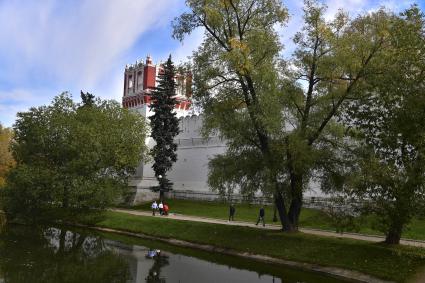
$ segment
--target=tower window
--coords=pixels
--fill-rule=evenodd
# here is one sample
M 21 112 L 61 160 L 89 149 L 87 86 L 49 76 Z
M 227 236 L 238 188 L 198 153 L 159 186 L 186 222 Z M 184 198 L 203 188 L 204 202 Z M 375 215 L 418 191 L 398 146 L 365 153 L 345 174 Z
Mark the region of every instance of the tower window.
M 136 81 L 138 81 L 138 85 L 142 85 L 143 83 L 143 74 L 140 70 L 137 75 L 138 76 L 138 80 Z

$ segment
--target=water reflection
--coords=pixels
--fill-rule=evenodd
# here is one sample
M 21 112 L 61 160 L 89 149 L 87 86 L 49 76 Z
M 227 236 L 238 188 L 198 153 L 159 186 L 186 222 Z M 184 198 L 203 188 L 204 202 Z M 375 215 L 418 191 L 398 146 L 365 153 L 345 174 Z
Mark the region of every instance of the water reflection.
M 1 233 L 6 224 L 6 216 L 1 210 L 0 212 L 0 233 Z
M 270 264 L 257 262 L 220 254 L 189 249 L 170 246 L 160 243 L 147 241 L 143 243 L 146 246 L 142 246 L 131 244 L 127 245 L 119 241 L 115 241 L 105 240 L 108 246 L 112 248 L 118 253 L 126 257 L 129 263 L 130 272 L 134 283 L 151 282 L 194 282 L 213 283 L 220 282 L 245 283 L 249 282 L 290 283 L 341 283 L 346 281 L 313 273 Z M 148 246 L 156 248 L 161 248 L 161 256 L 152 258 L 147 256 L 151 250 Z
M 53 228 L 38 228 L 23 226 L 6 226 L 0 237 L 0 283 L 52 282 L 59 283 L 87 282 L 94 283 L 101 282 L 122 283 L 209 282 L 230 282 L 234 283 L 261 282 L 310 283 L 314 282 L 339 283 L 344 281 L 315 274 L 268 264 L 259 263 L 223 255 L 175 247 L 158 242 L 137 240 L 110 234 L 94 234 L 90 231 Z
M 94 283 L 101 282 L 127 282 L 130 277 L 126 260 L 106 248 L 103 241 L 100 237 L 86 236 L 62 229 L 52 228 L 47 229 L 20 227 L 7 227 L 0 236 L 0 274 L 4 282 L 18 283 L 29 282 L 83 282 L 89 280 Z
M 148 275 L 146 278 L 146 282 L 149 283 L 165 283 L 166 279 L 163 277 L 161 277 L 161 269 L 166 266 L 169 265 L 169 256 L 168 256 L 164 254 L 159 250 L 152 250 L 148 252 L 147 258 L 152 258 L 154 262 L 152 266 L 149 270 Z M 154 256 L 150 256 L 153 252 Z

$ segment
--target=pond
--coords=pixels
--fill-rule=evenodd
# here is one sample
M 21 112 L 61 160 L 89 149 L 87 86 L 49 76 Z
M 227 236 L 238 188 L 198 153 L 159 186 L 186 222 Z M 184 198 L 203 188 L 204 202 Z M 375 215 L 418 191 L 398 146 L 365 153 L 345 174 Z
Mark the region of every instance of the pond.
M 100 282 L 186 282 L 266 282 L 303 283 L 324 282 L 328 283 L 349 282 L 316 273 L 293 269 L 276 265 L 257 262 L 240 258 L 167 245 L 160 242 L 143 240 L 114 234 L 99 233 L 88 230 L 83 230 L 66 227 L 35 227 L 15 225 L 5 225 L 0 232 L 0 283 L 55 282 L 86 282 L 95 283 Z

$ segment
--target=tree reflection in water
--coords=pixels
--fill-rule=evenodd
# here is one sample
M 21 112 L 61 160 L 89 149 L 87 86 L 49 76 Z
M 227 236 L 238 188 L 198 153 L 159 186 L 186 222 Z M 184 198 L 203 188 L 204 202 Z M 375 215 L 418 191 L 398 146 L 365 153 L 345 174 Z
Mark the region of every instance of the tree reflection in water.
M 61 282 L 69 283 L 90 281 L 90 283 L 104 282 L 121 283 L 127 282 L 130 276 L 128 269 L 128 263 L 121 257 L 107 249 L 101 237 L 87 236 L 62 229 L 52 228 L 44 229 L 35 227 L 30 230 L 26 227 L 7 227 L 0 235 L 0 272 L 5 282 L 15 283 L 32 282 L 54 283 Z
M 2 232 L 6 224 L 6 215 L 2 212 L 0 210 L 0 233 Z
M 146 282 L 149 283 L 165 283 L 166 279 L 165 278 L 161 278 L 161 269 L 166 266 L 169 265 L 169 257 L 160 252 L 161 253 L 157 253 L 153 258 L 153 262 L 154 260 L 153 266 L 150 268 L 148 276 L 146 278 Z

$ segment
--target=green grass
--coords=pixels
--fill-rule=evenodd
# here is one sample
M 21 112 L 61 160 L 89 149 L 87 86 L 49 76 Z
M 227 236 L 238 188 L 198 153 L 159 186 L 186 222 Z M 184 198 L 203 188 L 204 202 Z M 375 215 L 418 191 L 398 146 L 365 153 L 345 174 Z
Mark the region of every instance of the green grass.
M 170 207 L 170 212 L 179 214 L 228 220 L 229 207 L 228 204 L 221 202 L 214 202 L 171 199 L 167 201 Z M 301 227 L 327 230 L 332 231 L 337 230 L 330 216 L 321 210 L 315 209 L 303 208 L 300 217 L 299 223 Z M 236 204 L 236 208 L 235 221 L 256 222 L 260 205 Z M 425 219 L 414 219 L 403 234 L 403 238 L 419 240 L 425 240 Z M 373 235 L 383 235 L 381 232 L 375 229 L 373 223 L 377 220 L 372 216 L 362 218 L 360 227 L 356 230 L 347 230 L 347 232 L 355 232 Z M 272 223 L 273 215 L 273 206 L 265 206 L 266 214 L 266 223 Z M 151 203 L 145 203 L 140 205 L 128 207 L 127 208 L 150 211 L 150 207 Z M 276 221 L 275 224 L 280 225 Z
M 402 246 L 392 247 L 386 245 L 346 239 L 320 237 L 299 233 L 288 234 L 277 231 L 265 230 L 244 227 L 175 220 L 163 218 L 142 217 L 115 212 L 106 212 L 104 219 L 88 223 L 98 226 L 148 234 L 153 236 L 180 239 L 192 242 L 212 245 L 247 252 L 262 254 L 284 259 L 338 267 L 360 271 L 385 279 L 404 283 L 425 265 L 425 249 Z
M 425 240 L 425 219 L 414 219 L 402 236 L 403 238 L 416 239 L 421 240 Z

